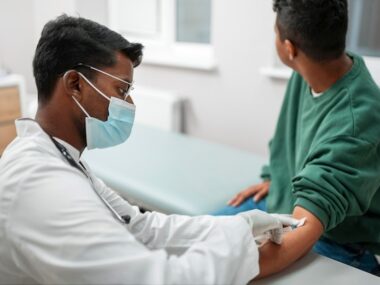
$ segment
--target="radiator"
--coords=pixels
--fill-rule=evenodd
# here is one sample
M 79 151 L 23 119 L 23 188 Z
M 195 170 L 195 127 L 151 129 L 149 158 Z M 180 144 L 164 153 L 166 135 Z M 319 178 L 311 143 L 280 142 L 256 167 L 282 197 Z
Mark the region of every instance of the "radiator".
M 136 106 L 136 123 L 156 127 L 164 130 L 176 132 L 183 132 L 183 111 L 184 107 L 183 100 L 178 95 L 171 92 L 144 87 L 137 86 L 132 93 L 133 99 Z

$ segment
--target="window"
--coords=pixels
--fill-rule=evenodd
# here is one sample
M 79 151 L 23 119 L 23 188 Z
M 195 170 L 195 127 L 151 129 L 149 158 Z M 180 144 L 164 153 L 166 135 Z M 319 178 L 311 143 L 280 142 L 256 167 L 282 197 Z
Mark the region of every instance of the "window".
M 177 0 L 176 4 L 176 28 L 177 26 L 176 35 L 176 41 L 180 42 L 184 42 L 201 43 L 210 44 L 210 27 L 211 23 L 210 19 L 211 11 L 211 0 Z
M 212 8 L 212 0 L 109 0 L 109 24 L 111 28 L 117 31 L 131 41 L 143 42 L 145 49 L 144 62 L 152 64 L 175 66 L 200 69 L 213 69 L 215 66 L 214 54 L 212 44 L 211 20 Z
M 373 77 L 378 84 L 380 84 L 380 35 L 378 31 L 378 28 L 380 24 L 380 1 L 376 0 L 364 0 L 366 1 L 349 0 L 349 25 L 347 37 L 347 49 L 365 57 L 366 63 Z
M 378 32 L 378 28 L 380 25 L 380 1 L 376 0 L 356 1 L 358 0 L 349 0 L 349 27 L 347 41 L 347 49 L 365 56 L 371 56 L 380 57 L 380 35 Z

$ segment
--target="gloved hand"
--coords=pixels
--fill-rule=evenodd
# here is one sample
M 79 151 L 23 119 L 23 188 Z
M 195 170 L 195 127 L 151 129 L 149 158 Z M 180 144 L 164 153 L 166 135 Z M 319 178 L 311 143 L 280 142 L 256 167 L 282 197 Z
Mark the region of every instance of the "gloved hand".
M 281 244 L 284 231 L 284 227 L 288 226 L 295 227 L 299 225 L 301 221 L 288 216 L 284 216 L 276 214 L 269 214 L 265 212 L 256 209 L 254 210 L 239 213 L 238 216 L 241 216 L 249 225 L 252 229 L 253 236 L 257 239 L 264 240 L 268 238 L 272 241 L 277 244 Z

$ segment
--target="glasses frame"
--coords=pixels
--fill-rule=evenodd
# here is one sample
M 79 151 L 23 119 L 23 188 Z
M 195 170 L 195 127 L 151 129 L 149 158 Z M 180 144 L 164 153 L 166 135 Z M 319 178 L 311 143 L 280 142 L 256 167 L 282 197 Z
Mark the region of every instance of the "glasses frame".
M 118 77 L 108 73 L 104 71 L 89 65 L 81 63 L 79 63 L 74 67 L 79 67 L 83 66 L 103 74 L 114 79 L 124 83 L 128 85 L 129 87 L 123 96 L 124 96 L 123 100 L 126 101 L 126 100 L 130 94 L 134 89 L 134 87 L 135 81 L 129 82 L 122 79 Z

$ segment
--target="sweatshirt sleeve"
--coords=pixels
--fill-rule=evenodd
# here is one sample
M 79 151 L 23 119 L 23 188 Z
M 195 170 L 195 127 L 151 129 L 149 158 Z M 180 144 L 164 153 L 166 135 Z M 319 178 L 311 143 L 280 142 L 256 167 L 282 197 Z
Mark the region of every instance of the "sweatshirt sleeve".
M 353 137 L 340 136 L 332 138 L 322 143 L 311 148 L 311 152 L 304 163 L 302 169 L 292 181 L 293 185 L 293 192 L 296 198 L 295 206 L 301 206 L 315 215 L 322 223 L 326 231 L 331 230 L 339 224 L 347 217 L 361 215 L 367 211 L 370 205 L 371 201 L 379 187 L 380 177 L 380 167 L 379 150 L 377 146 L 367 141 Z
M 265 181 L 270 181 L 271 179 L 271 174 L 270 165 L 269 163 L 265 165 L 264 164 L 261 170 L 260 178 Z M 273 139 L 271 139 L 268 144 L 269 150 L 271 147 L 271 146 Z
M 260 178 L 261 176 L 262 180 L 266 180 L 265 181 L 271 180 L 271 176 L 270 167 L 269 165 L 264 165 L 262 168 Z

